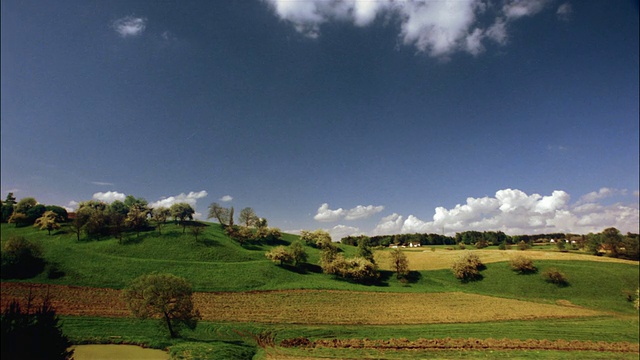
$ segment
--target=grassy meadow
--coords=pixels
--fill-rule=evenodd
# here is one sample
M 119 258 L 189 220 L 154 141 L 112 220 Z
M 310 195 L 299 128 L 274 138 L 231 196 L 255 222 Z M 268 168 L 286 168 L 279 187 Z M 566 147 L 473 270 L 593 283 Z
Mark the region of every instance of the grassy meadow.
M 2 244 L 11 236 L 22 236 L 41 245 L 49 268 L 34 278 L 22 280 L 2 280 L 2 306 L 13 297 L 24 297 L 24 284 L 48 284 L 63 320 L 63 330 L 76 343 L 128 343 L 169 350 L 174 358 L 255 359 L 368 358 L 403 359 L 419 357 L 440 358 L 637 358 L 638 353 L 553 350 L 358 349 L 354 348 L 284 348 L 277 345 L 283 340 L 303 337 L 312 341 L 327 339 L 457 339 L 492 339 L 607 342 L 639 344 L 638 313 L 626 296 L 638 288 L 639 267 L 637 262 L 598 257 L 572 252 L 563 253 L 551 250 L 447 250 L 443 247 L 407 249 L 411 274 L 408 282 L 398 282 L 388 263 L 388 249 L 378 250 L 375 255 L 382 274 L 381 281 L 372 285 L 361 285 L 322 274 L 318 266 L 319 250 L 306 246 L 310 265 L 303 270 L 277 266 L 263 256 L 272 246 L 257 244 L 241 245 L 225 236 L 219 224 L 206 223 L 205 231 L 195 240 L 194 235 L 171 223 L 162 227 L 162 235 L 155 231 L 127 235 L 121 243 L 114 237 L 79 241 L 66 227 L 49 235 L 34 228 L 0 224 Z M 167 272 L 188 279 L 196 292 L 194 300 L 204 316 L 195 331 L 184 331 L 181 339 L 171 339 L 155 320 L 138 320 L 129 316 L 118 292 L 134 278 L 152 272 Z M 480 281 L 461 283 L 449 270 L 450 263 L 465 252 L 475 251 L 487 265 Z M 514 255 L 524 253 L 534 260 L 538 273 L 519 276 L 510 269 L 507 262 Z M 545 282 L 539 274 L 548 268 L 557 268 L 568 277 L 569 286 L 561 287 Z M 355 254 L 355 246 L 338 245 L 346 256 Z M 285 245 L 297 239 L 296 235 L 282 234 Z M 64 276 L 48 276 L 56 271 Z

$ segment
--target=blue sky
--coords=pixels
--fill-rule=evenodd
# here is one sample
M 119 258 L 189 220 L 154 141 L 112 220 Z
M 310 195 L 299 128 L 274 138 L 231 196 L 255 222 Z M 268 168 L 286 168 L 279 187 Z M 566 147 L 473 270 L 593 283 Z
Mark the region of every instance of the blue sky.
M 639 13 L 637 1 L 555 1 L 551 0 L 491 1 L 302 1 L 280 0 L 219 2 L 199 1 L 5 1 L 1 2 L 1 189 L 3 198 L 11 190 L 18 198 L 32 196 L 42 203 L 68 206 L 94 198 L 110 201 L 132 194 L 158 206 L 186 200 L 205 218 L 209 203 L 216 202 L 239 209 L 249 206 L 275 226 L 287 231 L 322 228 L 330 231 L 336 240 L 348 234 L 385 234 L 407 232 L 453 233 L 465 230 L 501 230 L 511 234 L 553 232 L 587 233 L 614 226 L 624 231 L 638 232 L 639 144 Z

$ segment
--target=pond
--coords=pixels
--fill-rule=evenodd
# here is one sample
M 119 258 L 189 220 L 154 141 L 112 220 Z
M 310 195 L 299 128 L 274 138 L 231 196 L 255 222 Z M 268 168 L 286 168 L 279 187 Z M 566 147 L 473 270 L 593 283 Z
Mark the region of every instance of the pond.
M 75 351 L 73 356 L 75 360 L 140 360 L 168 360 L 170 357 L 168 353 L 164 351 L 156 349 L 148 349 L 133 345 L 117 345 L 109 344 L 107 345 L 79 345 L 72 347 Z

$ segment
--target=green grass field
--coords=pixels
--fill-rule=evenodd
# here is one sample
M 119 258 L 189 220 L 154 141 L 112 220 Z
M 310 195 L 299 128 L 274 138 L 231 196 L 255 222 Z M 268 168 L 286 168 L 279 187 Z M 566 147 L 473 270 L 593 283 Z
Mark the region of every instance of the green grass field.
M 58 279 L 49 279 L 45 272 L 25 282 L 121 289 L 137 276 L 156 271 L 170 273 L 187 278 L 198 292 L 316 289 L 405 293 L 446 292 L 463 292 L 549 304 L 582 307 L 603 312 L 602 316 L 585 318 L 469 323 L 442 324 L 362 326 L 357 324 L 340 326 L 251 323 L 230 322 L 226 323 L 202 322 L 195 331 L 185 331 L 182 339 L 169 339 L 154 321 L 142 321 L 129 318 L 63 317 L 63 329 L 75 343 L 135 343 L 157 348 L 168 348 L 175 358 L 347 358 L 374 358 L 399 359 L 419 357 L 452 358 L 600 358 L 595 354 L 583 351 L 578 353 L 550 351 L 420 351 L 412 353 L 406 350 L 381 352 L 359 349 L 306 349 L 258 348 L 249 334 L 271 331 L 278 341 L 302 336 L 311 339 L 469 338 L 486 339 L 555 339 L 638 343 L 638 313 L 627 299 L 627 294 L 638 288 L 638 264 L 561 260 L 541 260 L 534 262 L 540 271 L 536 274 L 518 275 L 511 271 L 505 261 L 488 264 L 481 281 L 461 284 L 449 270 L 416 271 L 410 283 L 400 283 L 391 272 L 383 272 L 383 280 L 375 285 L 362 285 L 335 279 L 314 269 L 301 273 L 277 266 L 263 256 L 272 247 L 264 245 L 239 245 L 224 235 L 219 224 L 209 224 L 197 243 L 192 234 L 173 224 L 164 225 L 162 236 L 155 232 L 142 233 L 139 238 L 131 233 L 122 244 L 111 238 L 77 241 L 74 235 L 63 228 L 50 236 L 31 227 L 19 228 L 6 224 L 0 226 L 2 243 L 12 236 L 23 236 L 41 245 L 47 261 L 66 274 Z M 552 266 L 560 270 L 568 277 L 569 287 L 559 287 L 545 282 L 539 274 Z M 317 263 L 320 254 L 317 249 L 306 247 L 311 265 Z M 606 358 L 631 358 L 626 354 L 606 353 Z M 347 256 L 356 252 L 354 247 L 340 245 Z M 298 238 L 285 233 L 284 241 L 288 243 Z

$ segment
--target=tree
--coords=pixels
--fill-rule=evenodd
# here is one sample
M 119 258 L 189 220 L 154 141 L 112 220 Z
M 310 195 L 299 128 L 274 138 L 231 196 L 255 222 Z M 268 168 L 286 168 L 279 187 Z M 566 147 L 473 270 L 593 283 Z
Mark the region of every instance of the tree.
M 68 222 L 68 213 L 66 209 L 62 207 L 54 205 L 49 205 L 45 206 L 45 211 L 52 211 L 58 216 L 58 220 L 62 223 L 64 223 Z
M 409 267 L 408 260 L 405 254 L 399 248 L 395 248 L 397 249 L 392 250 L 391 254 L 392 262 L 392 268 L 396 273 L 398 279 L 405 278 L 409 275 Z
M 170 210 L 168 208 L 164 207 L 159 207 L 152 210 L 151 214 L 159 233 L 161 233 L 161 226 L 163 226 L 166 222 L 166 221 L 171 214 Z
M 455 277 L 465 282 L 477 280 L 481 279 L 480 271 L 484 266 L 477 255 L 472 253 L 467 253 L 454 262 L 452 269 Z
M 603 243 L 606 249 L 610 251 L 612 257 L 618 257 L 620 253 L 620 250 L 622 242 L 622 237 L 618 229 L 612 227 L 606 229 L 602 231 L 602 235 Z
M 129 211 L 129 207 L 126 206 L 122 201 L 116 200 L 109 205 L 109 208 L 110 212 L 115 213 L 121 214 L 121 215 L 125 216 L 127 215 Z
M 15 224 L 15 227 L 26 225 L 28 224 L 29 220 L 26 214 L 14 211 L 8 220 L 8 223 L 12 223 Z
M 124 204 L 126 208 L 130 209 L 135 206 L 138 206 L 144 208 L 148 208 L 148 202 L 143 198 L 136 198 L 132 195 L 127 195 L 124 201 Z
M 336 246 L 331 243 L 328 243 L 331 245 L 323 247 L 320 259 L 320 265 L 324 273 L 330 274 L 334 273 L 333 268 L 333 264 L 336 259 L 338 255 L 338 250 Z
M 144 319 L 149 318 L 160 318 L 162 324 L 167 327 L 172 338 L 178 337 L 181 326 L 185 326 L 194 330 L 200 317 L 200 312 L 194 308 L 192 297 L 192 288 L 186 279 L 170 274 L 151 273 L 137 278 L 123 292 L 123 297 L 135 317 Z
M 28 197 L 20 200 L 17 204 L 14 211 L 26 214 L 28 210 L 37 205 L 37 201 L 33 198 L 32 197 Z
M 372 262 L 376 262 L 374 260 L 373 252 L 370 245 L 370 240 L 368 237 L 364 236 L 358 239 L 358 246 L 356 254 L 356 256 L 364 258 Z
M 190 230 L 193 235 L 194 235 L 196 243 L 198 240 L 198 236 L 204 232 L 204 226 L 201 224 L 197 222 L 196 221 L 194 225 L 193 223 L 190 227 Z
M 223 207 L 217 203 L 213 202 L 209 207 L 209 211 L 207 219 L 215 218 L 223 227 L 229 225 L 229 209 Z
M 5 200 L 2 204 L 1 209 L 1 221 L 3 222 L 7 222 L 11 216 L 14 210 L 16 203 L 16 199 L 13 194 L 12 192 L 9 192 Z
M 183 226 L 183 233 L 185 233 L 186 229 L 187 222 L 193 219 L 193 215 L 196 211 L 187 203 L 175 203 L 170 208 L 171 215 L 177 222 Z
M 289 247 L 289 251 L 291 255 L 292 259 L 293 262 L 295 266 L 299 266 L 301 264 L 306 262 L 308 258 L 308 256 L 301 242 L 299 241 L 294 241 Z
M 70 226 L 73 231 L 76 235 L 78 243 L 80 240 L 80 236 L 83 229 L 88 220 L 88 216 L 83 216 L 78 210 L 75 217 L 71 222 Z
M 524 256 L 520 255 L 516 255 L 511 259 L 509 263 L 512 270 L 521 274 L 526 274 L 533 273 L 537 272 L 537 268 L 535 267 L 531 258 Z
M 291 263 L 293 260 L 291 253 L 282 245 L 276 247 L 269 251 L 265 253 L 266 257 L 274 262 L 279 262 L 281 267 L 284 263 Z
M 0 317 L 1 331 L 1 359 L 43 359 L 64 360 L 71 359 L 74 351 L 69 349 L 72 344 L 62 332 L 55 309 L 51 306 L 48 297 L 43 300 L 42 305 L 38 307 L 32 313 L 31 304 L 32 298 L 28 298 L 26 309 L 23 309 L 18 301 L 14 300 L 5 309 Z
M 147 218 L 149 210 L 146 205 L 134 204 L 129 209 L 129 211 L 125 220 L 125 223 L 129 226 L 136 232 L 136 236 L 139 237 L 140 231 L 148 225 Z
M 307 245 L 314 246 L 321 249 L 332 243 L 332 240 L 330 234 L 324 230 L 319 229 L 312 232 L 306 230 L 302 230 L 300 235 L 300 239 L 306 243 Z
M 43 216 L 35 220 L 34 227 L 38 227 L 42 230 L 47 230 L 49 235 L 51 235 L 51 231 L 59 229 L 60 227 L 58 216 L 55 212 L 51 211 L 46 211 Z
M 245 207 L 247 208 L 243 208 L 240 212 L 238 221 L 242 224 L 247 227 L 256 226 L 259 220 L 259 219 L 256 215 L 253 209 L 249 207 Z

